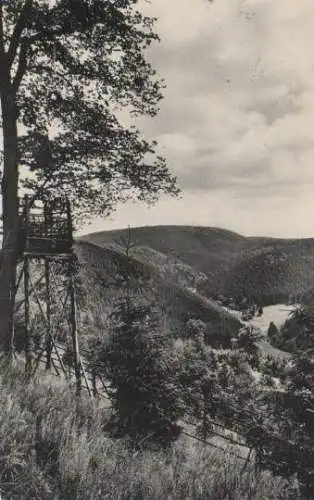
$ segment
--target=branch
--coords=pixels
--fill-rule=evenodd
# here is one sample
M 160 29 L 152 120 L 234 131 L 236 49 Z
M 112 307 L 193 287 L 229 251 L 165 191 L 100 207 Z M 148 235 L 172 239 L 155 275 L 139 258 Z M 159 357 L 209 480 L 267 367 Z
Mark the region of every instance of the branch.
M 20 15 L 16 23 L 11 39 L 10 45 L 8 51 L 8 62 L 9 68 L 11 68 L 17 53 L 18 48 L 23 30 L 26 26 L 27 16 L 31 9 L 33 0 L 26 0 L 26 1 L 23 7 Z
M 16 93 L 19 87 L 27 68 L 27 53 L 29 46 L 29 42 L 28 40 L 24 40 L 21 45 L 17 70 L 12 84 L 13 90 Z
M 5 53 L 4 48 L 4 41 L 3 24 L 3 7 L 1 3 L 0 5 L 0 56 L 1 58 L 4 54 Z
M 3 79 L 3 71 L 5 64 L 5 51 L 4 42 L 3 23 L 3 7 L 1 3 L 0 4 L 0 87 Z

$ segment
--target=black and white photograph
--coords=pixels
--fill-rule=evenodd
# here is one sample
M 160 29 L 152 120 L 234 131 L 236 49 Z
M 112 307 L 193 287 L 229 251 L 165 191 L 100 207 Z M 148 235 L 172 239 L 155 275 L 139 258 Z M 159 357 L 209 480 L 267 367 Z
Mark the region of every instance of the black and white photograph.
M 314 4 L 313 0 L 73 0 L 0 0 L 0 500 L 314 500 Z

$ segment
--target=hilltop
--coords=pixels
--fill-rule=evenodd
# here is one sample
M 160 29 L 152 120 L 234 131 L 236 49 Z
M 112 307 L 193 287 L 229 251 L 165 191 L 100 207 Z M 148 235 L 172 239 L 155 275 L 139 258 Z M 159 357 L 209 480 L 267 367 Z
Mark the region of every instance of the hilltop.
M 149 226 L 145 227 L 131 228 L 132 241 L 140 247 L 148 247 L 165 255 L 181 261 L 191 266 L 197 270 L 209 274 L 213 273 L 213 265 L 217 265 L 223 263 L 236 253 L 240 252 L 245 248 L 246 242 L 246 238 L 236 233 L 218 228 L 210 228 L 194 226 Z M 122 230 L 97 232 L 82 236 L 80 240 L 91 242 L 100 246 L 104 246 L 127 237 L 128 232 L 127 228 Z

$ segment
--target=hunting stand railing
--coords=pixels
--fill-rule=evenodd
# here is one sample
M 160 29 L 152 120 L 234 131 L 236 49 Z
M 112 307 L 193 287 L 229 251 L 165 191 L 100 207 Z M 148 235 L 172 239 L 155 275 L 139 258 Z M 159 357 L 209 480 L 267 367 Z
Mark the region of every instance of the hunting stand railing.
M 33 376 L 44 361 L 46 370 L 54 368 L 57 373 L 61 370 L 67 379 L 72 378 L 68 365 L 74 370 L 77 394 L 81 391 L 83 375 L 88 386 L 84 368 L 81 364 L 78 341 L 75 280 L 76 266 L 76 257 L 73 251 L 73 232 L 71 210 L 69 200 L 60 198 L 49 200 L 34 199 L 27 195 L 19 201 L 19 221 L 16 241 L 17 261 L 17 277 L 15 291 L 13 295 L 14 307 L 14 334 L 12 340 L 13 353 L 25 351 L 25 368 L 28 376 Z M 66 349 L 66 356 L 62 356 L 61 351 Z

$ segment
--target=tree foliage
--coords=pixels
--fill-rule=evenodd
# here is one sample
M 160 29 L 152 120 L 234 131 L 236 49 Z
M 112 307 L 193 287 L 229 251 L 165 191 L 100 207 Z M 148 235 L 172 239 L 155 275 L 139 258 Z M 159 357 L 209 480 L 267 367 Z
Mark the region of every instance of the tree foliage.
M 289 317 L 276 336 L 271 339 L 273 344 L 277 347 L 294 354 L 301 353 L 313 354 L 314 311 L 312 304 L 303 304 L 293 310 Z
M 1 258 L 0 291 L 0 349 L 9 354 L 13 327 L 13 299 L 16 277 L 16 256 L 13 250 L 17 248 L 19 189 L 23 188 L 40 197 L 68 196 L 77 217 L 109 214 L 117 204 L 132 198 L 154 203 L 162 192 L 178 194 L 175 177 L 169 173 L 165 160 L 157 154 L 155 141 L 147 141 L 130 117 L 155 116 L 158 111 L 164 83 L 156 78 L 155 71 L 147 60 L 146 51 L 158 37 L 153 30 L 154 19 L 143 15 L 137 8 L 138 0 L 16 0 L 11 2 L 0 2 L 0 79 L 1 121 L 3 140 L 1 170 L 3 226 L 3 250 Z
M 85 0 L 17 0 L 12 2 L 1 3 L 0 57 L 1 61 L 0 88 L 1 97 L 10 99 L 19 125 L 17 161 L 23 172 L 22 185 L 34 191 L 44 185 L 44 193 L 68 195 L 75 207 L 86 213 L 102 213 L 110 211 L 117 201 L 122 201 L 134 196 L 140 199 L 155 200 L 162 190 L 176 193 L 175 178 L 169 174 L 164 159 L 154 156 L 156 143 L 144 140 L 136 126 L 125 126 L 119 116 L 118 110 L 124 109 L 136 116 L 146 115 L 155 116 L 162 96 L 163 82 L 156 78 L 155 71 L 146 59 L 145 51 L 158 37 L 153 30 L 154 19 L 145 16 L 136 8 L 137 0 L 97 0 L 92 2 Z M 7 125 L 2 105 L 3 127 Z
M 260 431 L 259 448 L 258 453 L 260 466 L 269 469 L 276 475 L 280 475 L 286 478 L 298 477 L 301 492 L 304 499 L 311 499 L 314 486 L 313 450 L 314 440 L 313 425 L 314 421 L 313 362 L 308 356 L 298 356 L 290 363 L 282 367 L 281 380 L 282 386 L 278 388 L 274 387 L 260 394 L 259 400 L 254 410 L 264 416 Z

